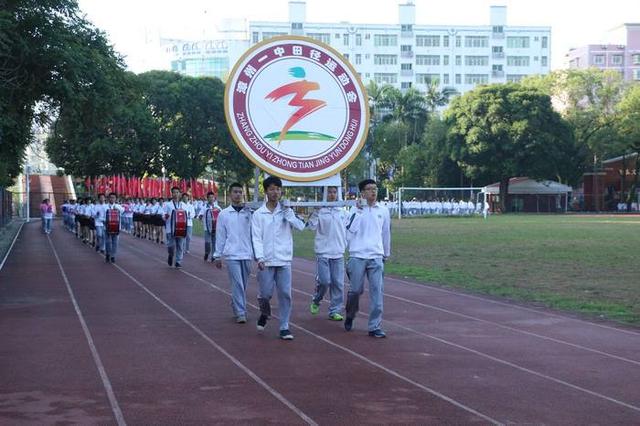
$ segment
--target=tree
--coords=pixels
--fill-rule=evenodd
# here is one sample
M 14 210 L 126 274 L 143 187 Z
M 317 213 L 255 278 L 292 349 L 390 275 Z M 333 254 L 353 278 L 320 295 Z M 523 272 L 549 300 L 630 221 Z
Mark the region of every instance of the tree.
M 62 109 L 52 129 L 46 147 L 50 159 L 68 173 L 80 176 L 122 174 L 130 176 L 160 173 L 158 129 L 144 100 L 143 92 L 137 76 L 128 72 L 116 81 L 110 80 L 104 84 L 110 84 L 110 90 L 84 90 L 78 100 Z
M 635 195 L 638 188 L 640 172 L 640 85 L 634 85 L 627 91 L 617 107 L 617 114 L 616 126 L 618 131 L 621 136 L 619 140 L 621 150 L 623 155 L 628 154 L 635 153 L 635 167 L 632 185 L 629 189 L 626 201 L 628 210 L 635 199 Z M 621 191 L 624 192 L 624 186 Z
M 0 13 L 0 183 L 6 185 L 19 174 L 25 148 L 32 140 L 32 124 L 47 125 L 51 117 L 82 102 L 81 97 L 89 90 L 109 90 L 109 86 L 100 84 L 104 77 L 122 73 L 123 65 L 121 58 L 116 55 L 103 34 L 80 16 L 76 0 L 49 0 L 45 2 L 33 0 L 14 0 L 2 2 Z M 88 122 L 94 119 L 101 106 L 97 104 L 95 109 L 88 110 L 84 121 Z
M 440 107 L 447 105 L 452 97 L 458 94 L 457 90 L 452 87 L 445 87 L 441 90 L 437 81 L 433 81 L 427 85 L 427 89 L 424 96 L 426 108 L 429 114 L 433 114 Z
M 469 177 L 489 183 L 496 180 L 500 182 L 500 207 L 502 212 L 509 211 L 507 196 L 510 177 L 526 176 L 536 179 L 542 179 L 566 175 L 566 169 L 572 168 L 573 142 L 573 135 L 570 127 L 552 107 L 550 97 L 535 89 L 522 87 L 516 84 L 481 86 L 453 100 L 450 107 L 445 113 L 445 118 L 450 127 L 450 141 L 452 145 L 452 157 Z
M 580 70 L 574 69 L 555 71 L 545 76 L 529 77 L 523 81 L 523 86 L 536 88 L 551 96 L 556 107 L 573 128 L 580 159 L 587 161 L 592 159 L 594 165 L 603 158 L 617 154 L 617 148 L 614 141 L 618 139 L 616 123 L 616 106 L 623 96 L 626 86 L 619 72 L 612 70 L 602 70 L 594 68 Z

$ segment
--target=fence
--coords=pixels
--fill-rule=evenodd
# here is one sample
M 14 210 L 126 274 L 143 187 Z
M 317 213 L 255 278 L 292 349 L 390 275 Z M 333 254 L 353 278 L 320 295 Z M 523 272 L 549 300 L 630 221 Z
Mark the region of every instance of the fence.
M 12 220 L 13 212 L 13 194 L 9 191 L 2 187 L 0 187 L 0 199 L 2 204 L 0 210 L 0 227 L 3 227 L 7 224 Z

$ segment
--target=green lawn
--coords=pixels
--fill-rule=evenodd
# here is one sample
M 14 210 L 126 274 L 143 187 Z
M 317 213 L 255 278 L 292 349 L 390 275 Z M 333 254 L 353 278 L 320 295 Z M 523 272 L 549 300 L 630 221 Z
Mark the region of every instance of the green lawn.
M 417 280 L 520 301 L 537 302 L 553 308 L 606 318 L 632 324 L 640 324 L 640 218 L 603 216 L 595 217 L 572 215 L 505 215 L 490 217 L 487 221 L 480 218 L 430 218 L 394 220 L 392 224 L 392 256 L 386 267 L 387 273 Z M 295 255 L 313 259 L 313 232 L 295 233 Z

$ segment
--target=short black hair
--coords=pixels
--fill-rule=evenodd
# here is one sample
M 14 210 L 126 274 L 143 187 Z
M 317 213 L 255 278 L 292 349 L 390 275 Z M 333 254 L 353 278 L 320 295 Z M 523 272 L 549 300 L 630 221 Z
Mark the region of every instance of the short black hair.
M 238 182 L 234 182 L 229 185 L 229 191 L 230 191 L 235 187 L 242 189 L 244 189 L 243 185 Z
M 363 191 L 367 185 L 368 185 L 372 184 L 377 185 L 376 181 L 372 179 L 366 179 L 360 182 L 359 181 L 358 187 L 360 191 Z
M 215 193 L 213 191 L 210 191 L 206 194 L 207 196 L 208 197 L 211 195 L 215 196 Z
M 266 191 L 269 186 L 272 185 L 282 188 L 282 182 L 280 178 L 276 176 L 268 176 L 263 182 L 263 189 Z
M 114 192 L 110 192 L 108 196 L 111 197 L 109 196 L 114 195 L 116 198 L 117 196 L 118 195 Z
M 181 194 L 181 197 L 187 196 L 188 198 L 189 194 L 185 192 L 184 192 Z
M 173 192 L 175 190 L 181 191 L 181 189 L 179 187 L 175 186 L 171 188 L 171 192 Z
M 98 193 L 97 195 L 98 199 L 100 196 L 105 196 L 106 198 L 106 194 L 104 193 Z

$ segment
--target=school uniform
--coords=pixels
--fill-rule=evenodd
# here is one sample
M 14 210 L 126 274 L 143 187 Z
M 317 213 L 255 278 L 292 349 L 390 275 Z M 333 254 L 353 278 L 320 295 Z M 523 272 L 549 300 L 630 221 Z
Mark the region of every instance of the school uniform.
M 188 202 L 184 204 L 188 207 L 186 208 L 187 214 L 187 232 L 185 240 L 185 250 L 188 254 L 190 250 L 190 243 L 192 238 L 193 220 L 195 216 L 195 209 L 192 203 Z
M 289 330 L 289 320 L 292 306 L 291 291 L 291 264 L 293 251 L 292 228 L 303 230 L 305 226 L 304 222 L 296 216 L 291 208 L 283 208 L 280 202 L 272 213 L 265 204 L 253 213 L 251 226 L 252 242 L 255 256 L 258 262 L 264 262 L 265 268 L 257 273 L 259 288 L 258 300 L 262 317 L 269 318 L 271 313 L 270 303 L 274 290 L 277 292 L 281 332 Z
M 251 270 L 251 263 L 253 255 L 251 228 L 251 210 L 247 207 L 241 207 L 227 206 L 218 216 L 214 235 L 215 241 L 214 259 L 223 258 L 225 262 L 231 287 L 231 305 L 235 316 L 240 320 L 246 318 L 246 290 Z
M 105 252 L 105 235 L 104 222 L 106 215 L 106 204 L 99 204 L 95 204 L 92 212 L 92 216 L 94 219 L 96 234 L 97 243 L 96 247 L 96 251 Z
M 41 204 L 42 229 L 45 234 L 50 234 L 51 230 L 51 226 L 53 218 L 53 208 L 51 204 Z
M 347 227 L 348 237 L 349 259 L 347 269 L 350 282 L 350 286 L 347 298 L 345 329 L 350 330 L 354 319 L 359 309 L 359 298 L 363 294 L 365 275 L 369 283 L 369 314 L 368 329 L 370 333 L 377 333 L 381 328 L 383 309 L 383 283 L 384 261 L 390 254 L 390 218 L 388 210 L 378 202 L 371 206 L 365 206 L 359 209 L 354 207 L 351 211 Z
M 174 237 L 173 221 L 171 220 L 175 210 L 187 210 L 187 204 L 181 201 L 176 202 L 172 200 L 165 203 L 164 208 L 165 229 L 167 249 L 169 255 L 168 260 L 169 266 L 172 266 L 175 254 L 175 266 L 177 267 L 181 266 L 184 253 L 184 237 Z
M 118 248 L 119 233 L 114 233 L 110 234 L 105 230 L 105 261 L 114 263 Z M 105 211 L 105 220 L 106 218 L 106 212 L 113 209 L 117 210 L 119 214 L 119 218 L 124 213 L 124 208 L 118 204 L 106 204 Z
M 343 208 L 331 207 L 324 207 L 312 213 L 307 224 L 308 229 L 316 231 L 314 243 L 317 263 L 316 286 L 315 292 L 312 298 L 312 305 L 319 305 L 328 289 L 330 298 L 329 313 L 330 318 L 338 318 L 343 306 L 344 292 L 344 254 L 347 242 L 346 225 L 348 214 Z
M 216 245 L 216 241 L 217 217 L 219 216 L 220 210 L 219 206 L 214 201 L 214 204 L 207 204 L 201 207 L 199 211 L 199 216 L 203 222 L 205 245 L 205 254 L 204 259 L 205 261 L 209 260 L 211 254 L 215 251 Z

